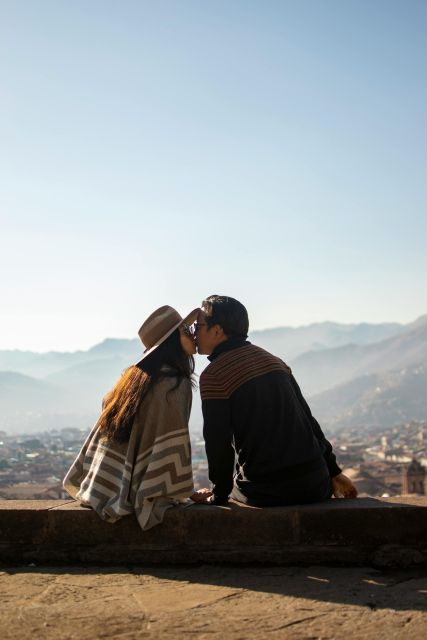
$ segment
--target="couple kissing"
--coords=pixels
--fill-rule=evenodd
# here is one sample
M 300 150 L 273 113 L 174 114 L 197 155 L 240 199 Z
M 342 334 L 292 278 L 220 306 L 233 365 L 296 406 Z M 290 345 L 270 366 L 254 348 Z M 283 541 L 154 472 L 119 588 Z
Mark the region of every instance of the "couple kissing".
M 160 307 L 145 320 L 138 333 L 145 348 L 141 360 L 126 369 L 111 391 L 104 398 L 101 414 L 64 479 L 64 489 L 81 504 L 95 510 L 102 519 L 112 523 L 126 515 L 134 513 L 142 529 L 146 530 L 162 522 L 166 510 L 191 499 L 195 503 L 226 505 L 230 499 L 250 505 L 265 507 L 313 503 L 336 497 L 355 498 L 358 492 L 350 479 L 341 472 L 331 445 L 310 410 L 290 369 L 284 361 L 248 341 L 249 320 L 246 308 L 237 300 L 228 296 L 212 295 L 183 319 L 175 309 L 167 305 Z M 203 428 L 211 487 L 194 492 L 189 431 L 189 421 L 194 383 L 194 355 L 197 349 L 199 354 L 208 356 L 209 363 L 200 376 Z

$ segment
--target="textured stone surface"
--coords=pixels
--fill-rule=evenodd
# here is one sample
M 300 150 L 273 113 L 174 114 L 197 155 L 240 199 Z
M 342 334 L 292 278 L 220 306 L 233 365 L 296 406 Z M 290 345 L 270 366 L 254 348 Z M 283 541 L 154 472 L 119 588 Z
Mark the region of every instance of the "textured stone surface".
M 0 502 L 0 561 L 7 563 L 80 563 L 114 564 L 131 563 L 269 562 L 279 564 L 371 564 L 375 566 L 405 567 L 427 565 L 427 498 L 331 500 L 321 504 L 279 508 L 259 509 L 233 503 L 225 507 L 195 505 L 168 510 L 163 524 L 143 533 L 132 515 L 114 524 L 103 522 L 92 509 L 84 509 L 76 502 L 33 502 L 29 504 L 11 501 Z
M 190 637 L 195 639 L 234 640 L 277 638 L 295 639 L 378 640 L 400 639 L 425 640 L 427 624 L 427 574 L 418 570 L 381 571 L 367 568 L 301 567 L 247 567 L 183 566 L 95 568 L 81 567 L 42 568 L 30 567 L 8 568 L 0 573 L 0 634 L 3 640 L 22 640 L 43 638 L 47 640 L 66 639 L 122 638 L 127 640 L 165 638 L 177 639 Z

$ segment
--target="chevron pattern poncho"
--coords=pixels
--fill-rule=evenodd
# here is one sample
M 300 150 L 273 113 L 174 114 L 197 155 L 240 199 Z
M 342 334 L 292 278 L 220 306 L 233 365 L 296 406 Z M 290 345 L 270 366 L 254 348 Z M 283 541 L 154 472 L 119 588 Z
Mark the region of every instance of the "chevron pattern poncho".
M 146 530 L 162 521 L 166 510 L 189 497 L 194 492 L 191 459 L 191 450 L 188 423 L 191 407 L 192 393 L 190 381 L 183 378 L 176 389 L 176 377 L 164 377 L 147 393 L 136 414 L 129 441 L 125 443 L 108 442 L 95 426 L 92 430 L 64 480 L 64 487 L 70 495 L 84 505 L 92 507 L 101 518 L 109 522 L 116 522 L 120 517 L 134 513 L 142 529 Z

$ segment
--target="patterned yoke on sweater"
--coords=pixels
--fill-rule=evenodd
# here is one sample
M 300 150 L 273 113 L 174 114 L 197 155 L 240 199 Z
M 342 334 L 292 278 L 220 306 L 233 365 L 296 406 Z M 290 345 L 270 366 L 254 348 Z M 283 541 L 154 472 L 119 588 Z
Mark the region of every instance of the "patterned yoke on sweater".
M 194 492 L 191 459 L 191 448 L 188 426 L 192 397 L 190 380 L 182 379 L 176 389 L 177 377 L 164 377 L 147 393 L 136 414 L 129 441 L 123 444 L 106 440 L 97 427 L 93 428 L 76 459 L 64 479 L 64 487 L 70 495 L 84 505 L 92 507 L 103 520 L 113 522 L 134 512 L 142 529 L 146 530 L 161 522 L 167 509 L 187 499 Z

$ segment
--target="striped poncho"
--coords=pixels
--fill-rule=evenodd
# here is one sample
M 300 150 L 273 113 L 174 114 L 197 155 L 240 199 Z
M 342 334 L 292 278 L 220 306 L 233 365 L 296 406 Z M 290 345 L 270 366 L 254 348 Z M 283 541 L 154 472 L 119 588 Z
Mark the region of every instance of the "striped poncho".
M 163 521 L 165 510 L 187 498 L 194 492 L 191 462 L 191 450 L 188 426 L 192 396 L 191 385 L 188 379 L 182 379 L 178 387 L 174 389 L 178 380 L 174 377 L 164 377 L 147 393 L 136 414 L 129 441 L 125 443 L 108 442 L 95 426 L 92 430 L 64 480 L 64 487 L 70 495 L 85 505 L 93 508 L 101 518 L 113 523 L 123 516 L 134 513 L 143 531 Z

